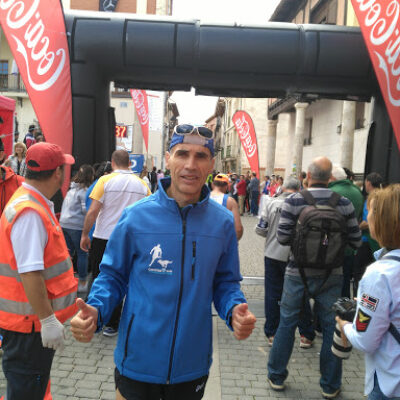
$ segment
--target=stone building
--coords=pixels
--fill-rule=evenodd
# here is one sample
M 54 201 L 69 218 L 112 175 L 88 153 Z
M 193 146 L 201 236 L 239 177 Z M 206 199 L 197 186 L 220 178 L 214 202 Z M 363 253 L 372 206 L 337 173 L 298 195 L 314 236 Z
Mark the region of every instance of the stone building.
M 157 118 L 151 118 L 149 130 L 149 148 L 146 154 L 140 126 L 137 117 L 134 105 L 129 92 L 122 88 L 115 88 L 111 82 L 110 89 L 110 104 L 115 110 L 115 119 L 117 124 L 126 125 L 131 143 L 124 141 L 123 146 L 133 153 L 143 153 L 147 155 L 148 161 L 148 167 L 156 166 L 161 169 L 164 158 L 164 144 L 167 131 L 163 118 L 168 111 L 168 94 L 164 92 L 152 92 L 149 96 L 149 108 L 153 107 L 153 111 L 157 113 Z M 26 90 L 13 58 L 11 51 L 3 33 L 0 27 L 0 94 L 9 97 L 16 99 L 16 118 L 20 135 L 18 139 L 22 140 L 30 124 L 40 125 L 38 121 Z M 114 12 L 120 12 L 146 15 L 171 15 L 173 0 L 117 0 Z M 100 0 L 62 0 L 63 10 L 78 10 L 99 11 Z
M 237 134 L 233 127 L 232 116 L 236 110 L 241 109 L 249 113 L 253 120 L 256 132 L 259 151 L 260 174 L 270 174 L 274 172 L 286 176 L 304 170 L 314 157 L 324 155 L 328 157 L 336 164 L 350 168 L 360 177 L 364 170 L 368 131 L 371 121 L 372 103 L 326 99 L 321 99 L 312 94 L 301 97 L 290 96 L 282 99 L 224 99 L 227 105 L 223 139 L 226 146 L 235 146 L 234 161 L 224 152 L 223 164 L 227 172 L 233 164 L 240 173 L 250 169 L 244 153 L 239 147 Z M 350 0 L 282 0 L 269 20 L 277 22 L 291 22 L 301 24 L 329 24 L 358 26 Z

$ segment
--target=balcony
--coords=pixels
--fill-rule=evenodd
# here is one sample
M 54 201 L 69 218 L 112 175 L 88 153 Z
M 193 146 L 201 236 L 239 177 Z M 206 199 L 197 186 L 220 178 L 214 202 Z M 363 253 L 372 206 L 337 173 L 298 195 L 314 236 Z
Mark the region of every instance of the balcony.
M 17 92 L 26 93 L 26 90 L 22 79 L 20 75 L 21 74 L 11 74 L 7 75 L 0 75 L 0 91 L 3 92 Z

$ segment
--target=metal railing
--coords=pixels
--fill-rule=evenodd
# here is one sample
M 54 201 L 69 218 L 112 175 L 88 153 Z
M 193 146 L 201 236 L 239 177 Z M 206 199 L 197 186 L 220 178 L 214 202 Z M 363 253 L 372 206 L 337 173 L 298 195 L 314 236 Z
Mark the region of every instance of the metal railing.
M 27 92 L 20 74 L 0 74 L 0 91 L 9 92 Z

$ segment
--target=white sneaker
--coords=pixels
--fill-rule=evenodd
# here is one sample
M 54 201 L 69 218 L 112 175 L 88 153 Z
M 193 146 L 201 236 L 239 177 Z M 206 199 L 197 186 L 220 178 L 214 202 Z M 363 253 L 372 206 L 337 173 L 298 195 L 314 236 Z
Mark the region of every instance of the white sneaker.
M 78 287 L 77 291 L 80 292 L 87 292 L 88 290 L 88 282 L 86 281 L 85 283 L 81 283 L 81 281 L 78 282 Z

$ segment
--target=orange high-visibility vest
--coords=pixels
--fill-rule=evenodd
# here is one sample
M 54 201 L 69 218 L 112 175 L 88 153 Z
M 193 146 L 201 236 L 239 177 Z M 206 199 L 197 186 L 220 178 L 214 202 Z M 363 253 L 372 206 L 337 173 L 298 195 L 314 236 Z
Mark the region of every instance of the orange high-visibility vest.
M 13 225 L 22 212 L 31 209 L 37 212 L 42 219 L 48 236 L 47 244 L 44 250 L 44 270 L 41 271 L 45 281 L 48 297 L 56 317 L 62 323 L 75 314 L 77 310 L 76 305 L 77 280 L 74 276 L 72 264 L 61 228 L 56 218 L 43 198 L 33 191 L 21 186 L 14 194 L 5 208 L 0 221 L 0 327 L 7 330 L 24 333 L 37 332 L 41 330 L 41 324 L 26 296 L 17 267 L 10 236 Z

